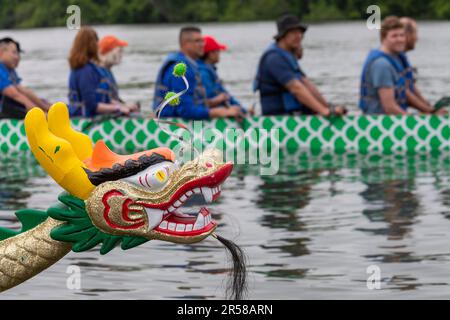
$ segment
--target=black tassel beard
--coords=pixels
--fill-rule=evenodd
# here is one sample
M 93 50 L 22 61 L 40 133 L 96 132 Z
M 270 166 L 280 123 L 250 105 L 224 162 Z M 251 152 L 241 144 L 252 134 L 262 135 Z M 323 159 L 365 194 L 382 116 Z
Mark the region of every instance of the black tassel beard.
M 214 233 L 214 237 L 224 245 L 228 251 L 228 252 L 231 257 L 233 264 L 230 276 L 227 283 L 226 294 L 227 299 L 236 300 L 240 300 L 244 299 L 247 293 L 247 279 L 246 258 L 245 254 L 241 248 L 233 242 L 218 235 Z

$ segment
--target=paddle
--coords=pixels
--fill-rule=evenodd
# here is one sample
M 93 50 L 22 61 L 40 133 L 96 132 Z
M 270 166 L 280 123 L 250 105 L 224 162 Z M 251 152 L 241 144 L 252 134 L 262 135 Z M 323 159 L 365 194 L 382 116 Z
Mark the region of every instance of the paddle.
M 434 106 L 434 109 L 433 113 L 435 113 L 439 110 L 443 108 L 448 107 L 450 106 L 450 97 L 443 97 L 436 102 Z

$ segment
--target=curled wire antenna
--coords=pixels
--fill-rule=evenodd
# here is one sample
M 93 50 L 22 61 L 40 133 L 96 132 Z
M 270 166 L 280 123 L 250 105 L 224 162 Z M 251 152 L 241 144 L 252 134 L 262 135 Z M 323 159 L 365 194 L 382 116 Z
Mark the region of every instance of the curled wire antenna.
M 182 143 L 183 150 L 187 147 L 192 150 L 197 154 L 199 154 L 198 150 L 191 144 L 185 141 L 182 136 L 175 134 L 162 126 L 162 124 L 173 125 L 188 131 L 192 138 L 192 132 L 185 126 L 179 123 L 165 120 L 161 120 L 161 115 L 163 110 L 169 105 L 175 107 L 179 105 L 180 101 L 180 97 L 184 94 L 189 90 L 189 83 L 185 76 L 187 68 L 186 64 L 182 63 L 179 63 L 174 66 L 173 71 L 173 75 L 182 79 L 185 85 L 185 89 L 178 93 L 172 92 L 167 92 L 162 103 L 158 107 L 155 112 L 156 120 L 161 130 L 170 136 L 178 140 Z

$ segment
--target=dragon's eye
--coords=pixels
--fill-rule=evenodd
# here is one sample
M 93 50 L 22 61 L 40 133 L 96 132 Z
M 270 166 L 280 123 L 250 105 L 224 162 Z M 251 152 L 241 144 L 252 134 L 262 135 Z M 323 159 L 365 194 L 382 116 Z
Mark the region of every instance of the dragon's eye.
M 169 162 L 161 162 L 161 163 L 151 166 L 137 174 L 126 178 L 122 180 L 124 180 L 149 189 L 153 191 L 157 191 L 163 188 L 166 184 L 172 174 L 177 168 L 176 164 Z

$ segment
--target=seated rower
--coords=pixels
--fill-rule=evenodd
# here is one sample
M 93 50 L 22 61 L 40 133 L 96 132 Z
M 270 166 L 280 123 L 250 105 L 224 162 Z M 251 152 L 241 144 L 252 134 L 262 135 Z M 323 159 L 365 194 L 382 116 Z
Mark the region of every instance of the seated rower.
M 260 60 L 257 73 L 254 84 L 254 91 L 259 90 L 263 115 L 274 115 L 300 113 L 303 114 L 317 114 L 328 116 L 332 114 L 336 114 L 340 115 L 346 113 L 346 109 L 340 106 L 336 107 L 328 103 L 300 68 L 297 60 L 302 39 L 308 27 L 303 25 L 295 15 L 285 15 L 280 17 L 277 23 L 278 33 L 275 37 L 275 43 L 271 44 L 268 49 L 264 52 Z
M 203 38 L 205 43 L 203 56 L 197 61 L 202 82 L 206 92 L 207 103 L 210 108 L 219 107 L 232 107 L 236 106 L 241 108 L 244 113 L 247 112 L 234 97 L 230 95 L 223 85 L 217 73 L 217 63 L 220 62 L 220 52 L 227 49 L 225 45 L 218 43 L 212 36 L 204 36 Z
M 25 116 L 27 111 L 37 106 L 44 110 L 48 110 L 50 104 L 44 100 L 40 99 L 32 90 L 26 87 L 21 84 L 21 79 L 17 74 L 16 69 L 20 61 L 20 55 L 21 51 L 20 44 L 11 38 L 0 39 L 0 118 L 8 118 L 23 119 Z
M 182 92 L 185 88 L 184 81 L 178 77 L 174 77 L 172 73 L 173 68 L 176 64 L 181 62 L 186 64 L 187 68 L 185 76 L 189 84 L 189 89 L 180 99 L 180 104 L 176 106 L 167 106 L 161 113 L 161 117 L 179 117 L 196 120 L 223 117 L 240 117 L 242 114 L 241 108 L 237 106 L 233 106 L 229 108 L 209 108 L 207 104 L 205 89 L 202 82 L 197 62 L 204 54 L 204 42 L 200 28 L 190 26 L 184 27 L 180 30 L 179 39 L 180 51 L 169 54 L 160 69 L 156 81 L 153 107 L 155 111 L 162 102 L 167 92 Z
M 92 117 L 99 114 L 118 113 L 126 115 L 138 110 L 136 106 L 128 105 L 112 99 L 111 88 L 108 87 L 108 80 L 103 68 L 98 65 L 99 61 L 98 51 L 98 36 L 94 29 L 87 27 L 82 27 L 76 35 L 69 57 L 69 62 L 71 69 L 69 77 L 69 111 L 71 116 L 77 116 Z
M 398 17 L 391 16 L 384 19 L 380 31 L 381 47 L 371 51 L 366 59 L 361 76 L 360 99 L 359 106 L 365 114 L 405 114 L 409 105 L 423 113 L 431 113 L 435 110 L 426 102 L 413 93 L 414 88 L 412 70 L 405 54 L 407 41 L 405 33 L 405 27 Z
M 119 97 L 119 89 L 116 80 L 112 71 L 112 67 L 121 63 L 123 54 L 123 48 L 129 45 L 126 41 L 119 40 L 116 36 L 108 35 L 99 40 L 99 65 L 103 68 L 99 69 L 104 73 L 102 80 L 105 86 L 105 94 L 108 94 L 112 103 L 126 103 Z M 135 110 L 139 108 L 139 104 L 131 103 L 133 104 L 126 104 L 129 108 Z
M 443 114 L 447 113 L 445 109 L 441 109 L 435 112 L 434 108 L 428 100 L 424 98 L 416 83 L 416 76 L 414 72 L 414 69 L 410 63 L 407 54 L 410 51 L 414 50 L 418 39 L 418 30 L 416 21 L 414 19 L 407 17 L 401 17 L 400 20 L 404 27 L 406 39 L 406 47 L 401 60 L 405 69 L 406 86 L 409 90 L 407 91 L 408 97 L 408 101 L 413 105 L 421 106 L 421 109 L 426 110 L 426 113 L 432 113 Z

